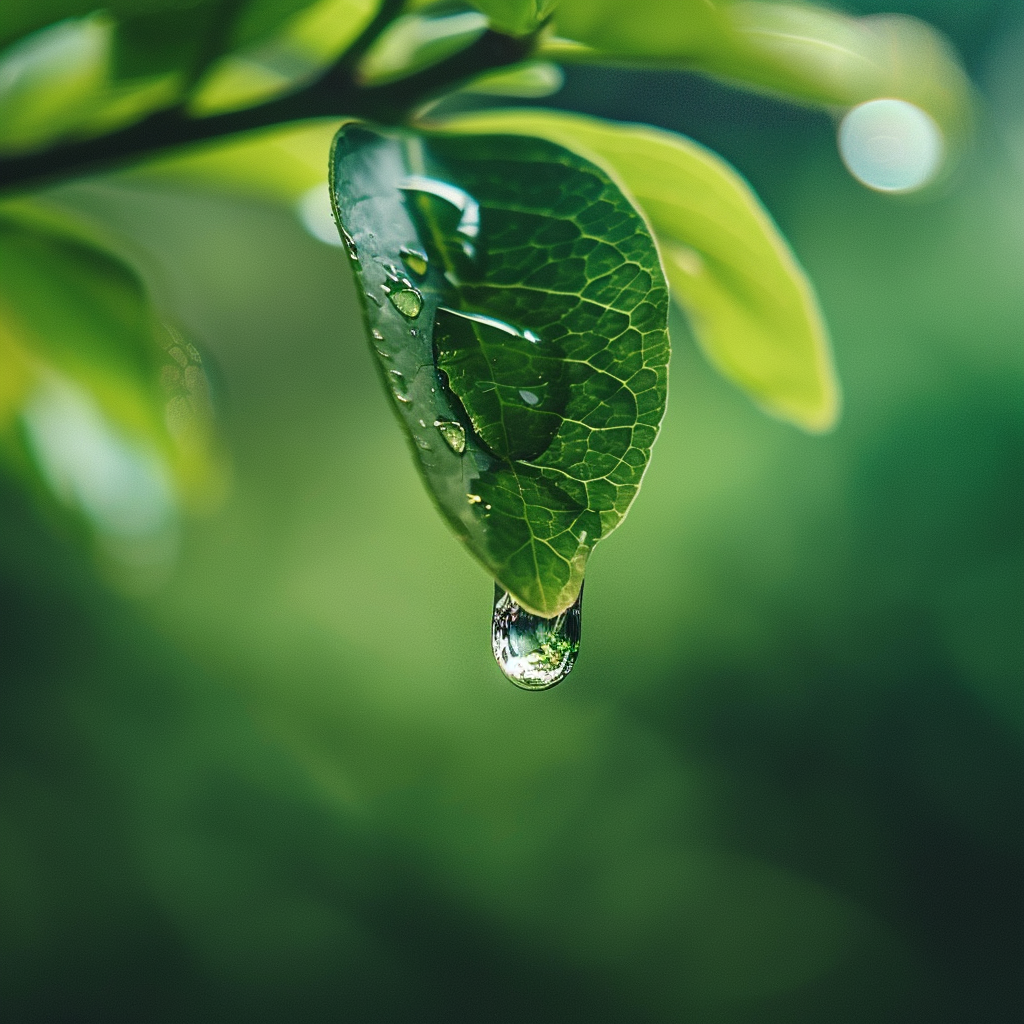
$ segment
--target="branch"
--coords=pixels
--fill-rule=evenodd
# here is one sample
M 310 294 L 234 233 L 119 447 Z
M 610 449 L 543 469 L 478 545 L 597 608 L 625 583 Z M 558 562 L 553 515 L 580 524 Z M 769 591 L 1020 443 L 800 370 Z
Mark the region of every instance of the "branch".
M 362 87 L 353 78 L 353 64 L 372 39 L 369 30 L 377 27 L 371 24 L 365 34 L 342 58 L 313 81 L 293 93 L 250 108 L 202 118 L 190 118 L 181 107 L 156 112 L 130 126 L 101 137 L 57 145 L 47 150 L 0 159 L 0 192 L 31 189 L 73 177 L 112 169 L 175 147 L 311 118 L 348 116 L 390 124 L 402 123 L 413 109 L 483 73 L 524 60 L 534 48 L 534 37 L 513 38 L 489 30 L 464 50 L 424 70 L 399 81 L 376 87 Z

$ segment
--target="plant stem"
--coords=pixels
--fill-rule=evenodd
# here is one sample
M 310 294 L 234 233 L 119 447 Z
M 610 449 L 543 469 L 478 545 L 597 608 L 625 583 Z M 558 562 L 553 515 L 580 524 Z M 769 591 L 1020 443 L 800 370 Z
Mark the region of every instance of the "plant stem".
M 347 116 L 392 124 L 405 120 L 412 109 L 484 72 L 519 62 L 529 55 L 534 45 L 533 37 L 513 38 L 489 30 L 464 50 L 420 72 L 399 81 L 376 87 L 362 87 L 354 80 L 353 65 L 372 40 L 368 31 L 342 58 L 313 81 L 293 93 L 253 107 L 203 118 L 192 118 L 180 107 L 153 113 L 137 123 L 101 137 L 57 145 L 44 151 L 0 158 L 0 192 L 32 189 L 68 178 L 108 170 L 179 146 L 316 117 Z

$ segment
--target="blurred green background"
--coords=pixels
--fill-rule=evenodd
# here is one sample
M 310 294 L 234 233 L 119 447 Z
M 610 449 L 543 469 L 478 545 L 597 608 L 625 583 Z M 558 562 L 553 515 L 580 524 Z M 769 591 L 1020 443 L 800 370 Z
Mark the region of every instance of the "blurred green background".
M 0 484 L 0 1016 L 12 1021 L 154 1021 L 861 1022 L 998 1024 L 1020 1018 L 1024 632 L 1024 289 L 1024 130 L 1019 79 L 1024 36 L 1018 3 L 917 2 L 901 9 L 933 19 L 957 44 L 982 95 L 976 143 L 951 179 L 927 196 L 896 198 L 865 191 L 842 170 L 829 118 L 675 74 L 575 69 L 554 104 L 683 130 L 726 156 L 753 182 L 811 274 L 831 325 L 846 405 L 837 431 L 813 438 L 762 416 L 706 366 L 676 319 L 669 411 L 642 494 L 626 525 L 591 563 L 579 663 L 568 681 L 548 693 L 521 693 L 501 677 L 489 653 L 491 584 L 444 528 L 419 482 L 373 371 L 343 253 L 306 236 L 292 210 L 123 177 L 67 185 L 58 195 L 121 235 L 163 300 L 215 359 L 234 471 L 229 497 L 219 513 L 186 523 L 178 562 L 163 585 L 133 597 L 106 582 L 59 522 L 46 520 L 9 479 Z

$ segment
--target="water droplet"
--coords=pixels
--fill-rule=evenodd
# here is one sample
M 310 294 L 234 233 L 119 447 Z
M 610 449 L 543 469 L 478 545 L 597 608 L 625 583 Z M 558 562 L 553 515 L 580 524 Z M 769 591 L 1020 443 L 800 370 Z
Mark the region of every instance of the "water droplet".
M 423 307 L 423 298 L 420 292 L 414 288 L 402 288 L 397 290 L 387 290 L 388 297 L 394 307 L 405 317 L 411 319 L 418 317 Z
M 537 405 L 541 399 L 534 393 L 523 389 L 519 391 L 520 396 L 531 406 Z
M 470 504 L 480 504 L 482 501 L 481 495 L 473 494 L 468 493 L 467 498 Z
M 434 424 L 450 449 L 456 454 L 463 454 L 466 447 L 466 432 L 462 425 L 453 421 L 436 420 Z
M 358 252 L 355 241 L 349 233 L 342 227 L 339 228 L 345 249 L 351 260 L 358 262 Z
M 581 632 L 582 590 L 572 606 L 554 618 L 542 618 L 525 611 L 500 585 L 496 584 L 492 624 L 492 649 L 497 663 L 507 678 L 520 688 L 530 690 L 542 690 L 553 686 L 565 678 L 573 668 L 579 651 Z
M 409 269 L 419 277 L 423 277 L 427 272 L 429 262 L 427 254 L 419 250 L 413 249 L 403 246 L 400 250 L 400 254 L 403 261 Z
M 371 332 L 373 339 L 380 341 L 384 341 L 384 335 L 378 329 L 374 328 Z

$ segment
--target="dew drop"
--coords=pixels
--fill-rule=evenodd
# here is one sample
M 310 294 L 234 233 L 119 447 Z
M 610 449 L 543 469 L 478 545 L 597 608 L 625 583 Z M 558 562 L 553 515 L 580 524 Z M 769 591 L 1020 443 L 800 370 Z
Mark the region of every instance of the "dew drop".
M 419 250 L 406 247 L 400 248 L 400 254 L 403 261 L 408 268 L 419 277 L 423 277 L 427 272 L 429 262 L 427 254 Z
M 392 304 L 405 318 L 412 319 L 418 317 L 423 307 L 423 298 L 420 292 L 414 288 L 402 288 L 397 290 L 387 290 L 388 297 Z
M 540 401 L 539 396 L 530 391 L 520 389 L 519 393 L 525 402 L 532 406 L 537 405 Z
M 450 449 L 456 454 L 460 455 L 464 453 L 466 448 L 466 432 L 462 425 L 453 421 L 435 420 L 435 426 Z
M 499 667 L 507 678 L 522 689 L 539 690 L 550 688 L 565 678 L 573 668 L 579 651 L 581 632 L 582 587 L 574 605 L 553 618 L 542 618 L 525 611 L 500 585 L 495 584 L 495 590 L 492 626 L 492 649 Z

